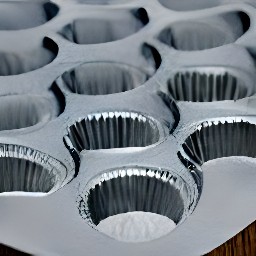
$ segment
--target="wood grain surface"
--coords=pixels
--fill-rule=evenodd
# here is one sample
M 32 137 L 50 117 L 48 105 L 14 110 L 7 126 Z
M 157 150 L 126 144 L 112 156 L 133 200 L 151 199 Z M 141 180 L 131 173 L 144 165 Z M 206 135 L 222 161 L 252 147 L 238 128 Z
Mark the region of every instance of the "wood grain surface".
M 207 254 L 207 256 L 256 256 L 256 221 L 250 225 L 245 229 L 242 231 L 237 235 L 219 247 L 214 250 L 210 253 Z
M 222 245 L 211 252 L 205 255 L 206 256 L 256 256 L 256 221 L 253 223 L 237 235 Z M 7 247 L 3 245 L 0 245 L 0 256 L 24 256 L 29 255 Z M 87 256 L 94 256 L 92 255 L 84 255 Z M 161 256 L 160 252 L 158 256 Z

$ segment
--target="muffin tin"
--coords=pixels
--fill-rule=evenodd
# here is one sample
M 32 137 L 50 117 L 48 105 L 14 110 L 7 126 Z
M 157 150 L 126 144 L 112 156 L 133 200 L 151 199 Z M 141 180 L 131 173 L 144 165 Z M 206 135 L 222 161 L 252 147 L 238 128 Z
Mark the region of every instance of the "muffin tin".
M 237 233 L 255 219 L 255 147 L 254 143 L 255 123 L 255 18 L 256 10 L 252 1 L 194 1 L 193 6 L 190 1 L 162 0 L 80 0 L 30 1 L 20 0 L 16 1 L 0 1 L 0 57 L 1 61 L 0 74 L 0 212 L 0 242 L 35 255 L 168 255 L 202 255 L 213 249 Z

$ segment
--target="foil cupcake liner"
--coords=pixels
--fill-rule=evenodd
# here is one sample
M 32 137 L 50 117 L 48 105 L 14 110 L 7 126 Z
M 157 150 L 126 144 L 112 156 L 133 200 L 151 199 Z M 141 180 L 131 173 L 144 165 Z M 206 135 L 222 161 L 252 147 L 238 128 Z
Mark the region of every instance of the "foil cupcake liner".
M 240 156 L 255 157 L 256 153 L 256 147 L 254 143 L 254 138 L 256 134 L 256 125 L 244 120 L 240 119 L 235 120 L 229 119 L 230 120 L 216 121 L 206 121 L 199 125 L 194 133 L 191 134 L 185 141 L 182 146 L 186 154 L 196 163 L 200 165 L 210 160 L 218 158 L 234 156 Z
M 102 113 L 92 114 L 79 120 L 69 127 L 67 136 L 70 140 L 73 146 L 79 152 L 85 149 L 90 150 L 132 147 L 144 147 L 158 142 L 160 138 L 160 134 L 157 123 L 153 118 L 147 117 L 141 114 L 130 112 L 106 112 Z
M 77 202 L 80 215 L 94 228 L 103 220 L 111 216 L 123 213 L 139 211 L 140 212 L 150 212 L 165 216 L 172 220 L 176 225 L 180 223 L 191 213 L 192 204 L 191 200 L 196 202 L 197 198 L 192 198 L 189 192 L 189 185 L 178 175 L 166 170 L 142 167 L 125 167 L 103 173 L 92 179 L 87 185 L 83 193 L 79 195 Z
M 208 102 L 228 100 L 236 100 L 244 98 L 252 95 L 251 86 L 244 81 L 240 78 L 230 73 L 228 70 L 213 67 L 209 68 L 179 71 L 173 75 L 173 76 L 168 82 L 168 88 L 170 93 L 176 101 L 180 101 L 203 102 Z
M 0 144 L 0 193 L 9 192 L 18 192 L 47 193 L 51 193 L 59 189 L 62 185 L 66 177 L 67 173 L 66 167 L 61 163 L 57 160 L 46 154 L 31 148 L 26 147 L 18 145 L 4 144 Z

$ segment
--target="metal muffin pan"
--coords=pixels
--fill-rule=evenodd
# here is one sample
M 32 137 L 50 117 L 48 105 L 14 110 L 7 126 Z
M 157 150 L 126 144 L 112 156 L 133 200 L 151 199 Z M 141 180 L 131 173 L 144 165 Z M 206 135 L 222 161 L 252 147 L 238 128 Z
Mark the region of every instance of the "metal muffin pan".
M 203 255 L 227 240 L 255 220 L 255 148 L 254 143 L 256 118 L 255 113 L 255 20 L 256 10 L 253 2 L 195 1 L 193 5 L 188 1 L 164 0 L 111 0 L 21 1 L 0 1 L 0 85 L 0 213 L 0 242 L 35 255 L 178 255 Z

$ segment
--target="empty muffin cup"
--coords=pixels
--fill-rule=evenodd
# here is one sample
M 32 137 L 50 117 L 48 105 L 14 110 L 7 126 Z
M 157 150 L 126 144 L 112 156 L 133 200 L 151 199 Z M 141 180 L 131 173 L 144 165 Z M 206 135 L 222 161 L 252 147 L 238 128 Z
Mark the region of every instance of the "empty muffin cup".
M 208 67 L 204 68 L 200 67 L 196 68 L 194 68 L 181 70 L 174 73 L 172 77 L 168 81 L 168 88 L 169 92 L 175 100 L 180 101 L 203 102 L 208 102 L 228 100 L 236 100 L 244 98 L 252 95 L 255 91 L 252 77 L 247 74 L 244 80 L 239 73 L 229 71 L 227 68 L 215 67 Z
M 219 158 L 234 156 L 256 157 L 256 147 L 254 142 L 254 138 L 256 134 L 256 125 L 242 118 L 228 118 L 228 119 L 212 121 L 206 121 L 199 125 L 195 131 L 185 141 L 182 146 L 186 154 L 196 163 L 200 165 L 204 164 L 205 162 Z
M 90 17 L 76 19 L 71 23 L 65 26 L 60 32 L 60 34 L 70 41 L 77 44 L 97 44 L 110 42 L 122 39 L 127 37 L 137 32 L 146 25 L 149 21 L 147 13 L 143 7 L 138 9 L 128 10 L 110 10 L 107 12 L 100 12 L 97 16 L 97 18 L 88 16 Z
M 183 21 L 177 22 L 164 29 L 159 36 L 159 40 L 164 43 L 178 50 L 183 51 L 196 51 L 209 49 L 233 43 L 239 39 L 250 27 L 250 20 L 249 16 L 245 13 L 241 12 L 231 12 L 209 17 L 196 20 Z
M 29 48 L 25 50 L 19 50 L 18 44 L 15 49 L 7 51 L 0 50 L 0 60 L 1 64 L 0 69 L 0 76 L 8 76 L 17 75 L 29 72 L 43 67 L 52 62 L 56 57 L 58 53 L 58 46 L 54 41 L 49 38 L 44 38 L 41 44 L 33 45 Z
M 88 115 L 87 117 L 79 119 L 79 120 L 67 128 L 68 132 L 67 136 L 76 150 L 80 152 L 85 149 L 89 150 L 135 147 L 144 147 L 156 143 L 160 140 L 160 133 L 164 133 L 162 126 L 154 119 L 138 113 L 128 112 L 104 112 Z
M 54 192 L 59 189 L 62 185 L 66 177 L 66 168 L 62 163 L 48 155 L 34 149 L 23 146 L 18 145 L 4 144 L 0 144 L 0 193 L 13 192 L 27 192 L 41 194 L 48 194 Z
M 88 95 L 104 95 L 125 92 L 136 88 L 145 83 L 149 79 L 150 75 L 143 71 L 134 67 L 120 63 L 99 62 L 97 63 L 86 63 L 77 67 L 70 71 L 65 72 L 62 76 L 62 80 L 69 90 L 74 93 Z
M 25 1 L 0 1 L 0 30 L 18 30 L 31 28 L 36 27 L 42 25 L 50 20 L 56 16 L 59 10 L 59 8 L 54 4 L 50 2 L 29 1 L 23 0 Z
M 0 96 L 0 114 L 1 120 L 0 127 L 0 131 L 18 129 L 30 127 L 35 125 L 41 123 L 49 121 L 54 118 L 57 113 L 53 109 L 54 105 L 48 98 L 40 96 L 34 95 L 9 95 L 5 96 Z

